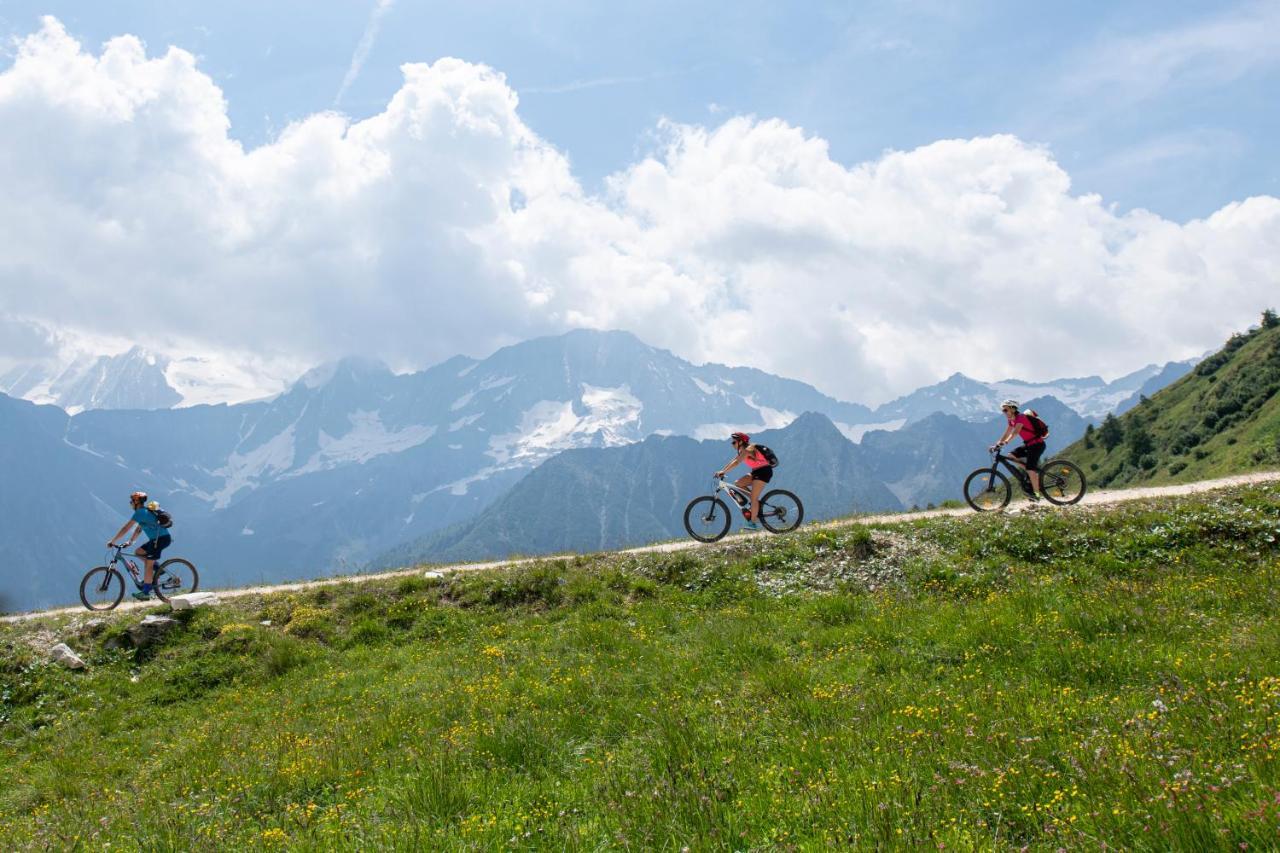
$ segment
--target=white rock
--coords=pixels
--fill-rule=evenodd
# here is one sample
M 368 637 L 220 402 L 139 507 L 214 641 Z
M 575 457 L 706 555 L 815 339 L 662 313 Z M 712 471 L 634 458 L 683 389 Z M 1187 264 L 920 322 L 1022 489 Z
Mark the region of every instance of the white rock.
M 433 580 L 442 579 L 445 577 L 444 573 L 437 571 L 426 571 L 423 575 L 424 579 Z
M 71 669 L 78 670 L 86 668 L 85 662 L 65 643 L 59 643 L 50 649 L 51 658 L 56 662 L 58 662 Z
M 177 596 L 170 599 L 170 603 L 173 610 L 186 610 L 201 606 L 215 606 L 220 604 L 220 600 L 216 594 L 211 592 L 196 592 L 188 594 Z
M 260 620 L 260 625 L 264 626 L 269 627 L 273 624 L 271 619 Z

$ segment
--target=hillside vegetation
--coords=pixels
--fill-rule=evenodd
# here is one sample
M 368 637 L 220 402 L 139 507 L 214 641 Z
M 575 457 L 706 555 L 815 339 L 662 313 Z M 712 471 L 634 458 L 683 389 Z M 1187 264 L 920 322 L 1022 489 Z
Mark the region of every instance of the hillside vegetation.
M 1113 508 L 938 519 L 877 527 L 837 526 L 671 554 L 601 555 L 504 570 L 331 587 L 233 602 L 192 612 L 162 642 L 133 649 L 122 641 L 139 614 L 0 626 L 0 835 L 7 849 L 409 849 L 544 848 L 558 849 L 973 848 L 1003 849 L 1113 846 L 1137 849 L 1267 848 L 1275 844 L 1280 784 L 1280 487 L 1273 485 Z M 62 638 L 88 657 L 90 669 L 75 673 L 44 662 L 43 648 Z
M 1199 480 L 1260 468 L 1280 467 L 1280 322 L 1269 310 L 1259 327 L 1247 333 L 1234 335 L 1221 350 L 1203 360 L 1185 377 L 1150 397 L 1120 417 L 1108 416 L 1099 429 L 1093 429 L 1061 454 L 1083 466 L 1092 483 L 1102 486 Z

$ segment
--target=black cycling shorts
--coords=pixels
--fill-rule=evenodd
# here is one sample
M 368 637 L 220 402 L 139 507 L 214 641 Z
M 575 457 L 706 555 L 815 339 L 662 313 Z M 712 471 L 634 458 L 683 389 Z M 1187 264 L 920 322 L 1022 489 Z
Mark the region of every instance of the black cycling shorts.
M 149 540 L 140 547 L 138 553 L 146 559 L 158 560 L 161 554 L 171 543 L 171 536 L 164 535 L 154 540 Z
M 1011 456 L 1021 459 L 1029 470 L 1038 470 L 1041 457 L 1045 449 L 1045 444 L 1042 440 L 1033 444 L 1025 444 L 1013 450 Z
M 773 466 L 762 466 L 757 468 L 751 469 L 750 476 L 752 480 L 759 480 L 767 484 L 771 481 L 773 470 Z

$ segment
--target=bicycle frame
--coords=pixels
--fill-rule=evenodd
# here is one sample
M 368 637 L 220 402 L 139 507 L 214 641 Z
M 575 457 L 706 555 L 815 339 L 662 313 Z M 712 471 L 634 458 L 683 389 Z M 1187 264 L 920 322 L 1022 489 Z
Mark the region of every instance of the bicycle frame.
M 998 470 L 998 466 L 1002 464 L 1020 481 L 1022 477 L 1026 476 L 1031 469 L 1027 468 L 1015 461 L 1013 457 L 1003 454 L 998 446 L 993 452 L 993 459 L 991 469 L 994 471 Z
M 751 493 L 739 487 L 734 483 L 722 478 L 716 478 L 717 484 L 714 494 L 718 495 L 723 490 L 730 499 L 740 509 L 744 508 L 733 498 L 733 494 L 740 495 L 746 502 L 747 509 L 751 506 L 752 498 Z
M 137 584 L 141 582 L 145 572 L 145 562 L 140 566 L 137 561 L 143 561 L 147 559 L 133 554 L 126 554 L 124 545 L 113 546 L 115 552 L 108 564 L 114 569 L 118 563 L 123 563 L 126 569 Z M 153 571 L 153 581 L 160 570 L 160 561 L 155 560 Z

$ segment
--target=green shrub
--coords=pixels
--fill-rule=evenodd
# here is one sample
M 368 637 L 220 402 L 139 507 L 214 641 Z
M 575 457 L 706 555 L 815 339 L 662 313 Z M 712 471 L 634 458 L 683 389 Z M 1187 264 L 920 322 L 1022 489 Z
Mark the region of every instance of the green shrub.
M 388 625 L 396 629 L 405 630 L 410 629 L 428 606 L 427 602 L 422 598 L 414 596 L 402 598 L 391 603 L 386 610 L 386 620 Z
M 422 592 L 440 583 L 438 579 L 429 580 L 421 575 L 413 575 L 402 578 L 397 584 L 395 590 L 395 594 L 400 597 L 407 596 Z
M 698 558 L 688 552 L 679 552 L 671 555 L 663 555 L 652 566 L 649 571 L 649 575 L 655 580 L 663 584 L 678 586 L 685 586 L 698 574 L 702 566 Z
M 285 632 L 290 635 L 298 637 L 306 637 L 323 640 L 328 638 L 333 627 L 332 620 L 329 611 L 317 607 L 302 605 L 293 610 L 285 627 Z
M 499 607 L 528 606 L 538 605 L 552 607 L 561 604 L 564 599 L 563 589 L 564 579 L 563 575 L 565 566 L 563 561 L 537 563 L 505 572 L 494 579 L 488 591 L 487 603 Z
M 376 646 L 388 641 L 392 635 L 390 628 L 377 618 L 370 616 L 364 616 L 352 625 L 345 639 L 345 647 L 360 646 Z
M 358 593 L 343 601 L 339 609 L 343 614 L 352 615 L 367 613 L 376 609 L 381 605 L 379 598 L 369 593 Z

